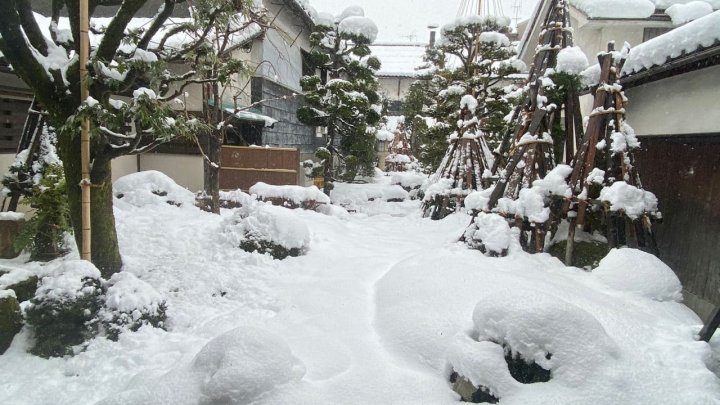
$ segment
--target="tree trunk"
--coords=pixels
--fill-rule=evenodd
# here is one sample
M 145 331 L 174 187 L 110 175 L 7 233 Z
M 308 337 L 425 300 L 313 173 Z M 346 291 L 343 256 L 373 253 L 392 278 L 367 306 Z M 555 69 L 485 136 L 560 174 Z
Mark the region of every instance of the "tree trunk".
M 109 160 L 94 157 L 91 177 L 92 185 L 91 194 L 92 262 L 100 271 L 103 277 L 107 279 L 115 273 L 121 270 L 122 262 L 119 250 L 113 207 L 112 180 L 111 164 Z M 81 189 L 79 185 L 82 178 L 80 160 L 79 134 L 66 134 L 59 140 L 62 144 L 60 150 L 66 178 L 68 199 L 71 220 L 77 245 L 81 246 L 82 231 L 81 226 Z
M 211 124 L 213 128 L 208 135 L 208 141 L 206 153 L 207 158 L 204 162 L 204 187 L 209 200 L 204 208 L 213 213 L 219 214 L 220 210 L 219 195 L 219 176 L 221 153 L 223 134 L 222 130 L 217 128 L 221 120 L 222 103 L 220 98 L 218 85 L 216 84 L 207 84 L 204 88 L 204 106 L 206 121 Z M 208 105 L 208 100 L 213 100 L 214 108 Z

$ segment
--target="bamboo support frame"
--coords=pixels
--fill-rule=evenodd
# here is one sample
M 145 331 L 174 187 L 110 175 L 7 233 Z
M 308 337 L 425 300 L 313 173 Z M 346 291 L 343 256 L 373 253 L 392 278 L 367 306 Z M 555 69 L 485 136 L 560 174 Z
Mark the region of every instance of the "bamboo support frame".
M 82 212 L 81 219 L 82 237 L 81 258 L 90 262 L 92 257 L 91 248 L 91 189 L 90 172 L 89 168 L 90 164 L 90 124 L 88 118 L 84 118 L 82 122 L 81 131 L 81 175 L 82 179 L 80 184 L 81 190 L 81 208 Z M 87 66 L 89 57 L 89 36 L 88 38 L 89 24 L 88 0 L 80 0 L 80 30 L 80 52 L 79 56 L 80 64 L 80 102 L 83 103 L 89 96 L 89 86 Z

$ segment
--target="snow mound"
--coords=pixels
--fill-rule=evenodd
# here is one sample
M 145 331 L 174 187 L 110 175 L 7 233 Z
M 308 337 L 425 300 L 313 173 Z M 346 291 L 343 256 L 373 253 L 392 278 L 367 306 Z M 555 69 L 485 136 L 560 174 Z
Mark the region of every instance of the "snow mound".
M 130 174 L 122 177 L 115 181 L 113 185 L 113 191 L 115 198 L 119 199 L 129 204 L 140 207 L 150 205 L 169 204 L 184 207 L 193 207 L 195 202 L 195 195 L 190 191 L 178 185 L 169 177 L 163 173 L 158 171 L 151 170 Z
M 506 47 L 510 45 L 510 41 L 506 35 L 495 31 L 486 31 L 480 33 L 479 39 L 481 42 L 492 43 L 499 47 Z
M 673 271 L 657 257 L 648 253 L 635 249 L 624 248 L 622 249 L 612 249 L 605 258 L 601 260 L 598 267 L 592 271 L 593 276 L 603 283 L 614 289 L 646 297 L 658 301 L 682 301 L 682 285 Z
M 249 205 L 255 202 L 255 199 L 251 195 L 246 193 L 239 189 L 235 190 L 227 191 L 220 191 L 219 195 L 221 202 L 227 204 L 235 206 L 242 206 Z
M 305 373 L 304 368 L 293 355 L 289 347 L 282 338 L 267 331 L 251 327 L 241 327 L 229 331 L 213 339 L 197 354 L 192 363 L 191 369 L 202 376 L 201 392 L 204 396 L 199 403 L 216 404 L 248 404 L 262 394 L 270 391 L 277 386 L 301 378 Z
M 226 220 L 223 229 L 225 238 L 235 247 L 240 246 L 245 240 L 250 239 L 266 241 L 290 249 L 298 249 L 303 250 L 308 247 L 310 240 L 310 232 L 308 226 L 301 220 L 294 215 L 290 209 L 275 206 L 268 204 L 261 203 L 238 209 L 233 216 Z
M 556 71 L 571 74 L 581 74 L 584 70 L 588 68 L 588 60 L 580 47 L 575 46 L 561 49 L 557 56 L 557 62 Z
M 665 10 L 665 13 L 670 16 L 674 25 L 681 25 L 700 18 L 713 12 L 713 7 L 708 3 L 704 1 L 691 1 L 684 4 L 674 4 Z
M 572 385 L 581 383 L 594 372 L 595 368 L 616 356 L 618 349 L 603 327 L 592 315 L 576 305 L 549 294 L 537 293 L 530 298 L 527 293 L 510 290 L 492 292 L 485 296 L 476 304 L 473 316 L 474 329 L 471 334 L 479 341 L 490 341 L 500 343 L 507 347 L 514 355 L 518 355 L 527 362 L 534 362 L 544 369 L 552 371 L 553 378 Z
M 428 176 L 424 174 L 416 172 L 409 171 L 407 172 L 396 172 L 392 174 L 391 178 L 390 183 L 394 185 L 399 185 L 405 189 L 410 190 L 420 188 L 428 178 Z
M 331 192 L 330 197 L 333 203 L 352 209 L 358 206 L 365 204 L 369 201 L 381 200 L 384 201 L 392 201 L 405 200 L 409 198 L 409 193 L 399 185 L 375 184 L 368 184 L 362 185 L 346 183 L 335 183 L 335 187 Z

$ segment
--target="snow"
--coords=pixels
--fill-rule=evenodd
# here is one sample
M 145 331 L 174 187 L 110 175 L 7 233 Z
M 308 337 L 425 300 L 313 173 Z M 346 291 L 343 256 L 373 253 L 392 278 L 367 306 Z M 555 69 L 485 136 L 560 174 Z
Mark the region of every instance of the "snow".
M 192 207 L 195 203 L 195 197 L 194 193 L 178 185 L 169 177 L 161 172 L 153 170 L 148 170 L 124 176 L 116 181 L 113 185 L 113 192 L 116 199 L 116 203 L 134 205 L 139 207 L 150 205 L 175 204 L 184 207 Z
M 692 1 L 684 4 L 674 4 L 666 9 L 664 12 L 670 16 L 674 25 L 681 25 L 700 18 L 713 12 L 713 7 L 705 1 Z
M 290 201 L 298 204 L 307 201 L 315 201 L 319 203 L 330 203 L 330 198 L 315 186 L 306 187 L 291 185 L 272 185 L 262 182 L 258 182 L 248 190 L 250 194 L 262 198 L 278 198 Z
M 510 228 L 506 219 L 496 214 L 490 214 L 483 212 L 479 212 L 473 220 L 472 225 L 466 230 L 464 235 L 466 240 L 481 242 L 487 251 L 500 254 L 509 248 L 511 241 L 512 233 Z
M 653 193 L 628 184 L 623 181 L 617 181 L 608 187 L 604 187 L 600 193 L 599 199 L 609 203 L 611 211 L 622 211 L 631 218 L 635 219 L 644 213 L 652 213 L 657 211 L 657 198 Z
M 378 28 L 372 20 L 368 18 L 360 16 L 351 16 L 341 20 L 338 27 L 339 32 L 342 34 L 357 36 L 362 36 L 368 39 L 371 43 L 376 40 L 378 32 Z
M 481 42 L 492 43 L 500 47 L 506 47 L 510 45 L 510 41 L 506 35 L 498 32 L 490 31 L 486 31 L 480 33 L 479 39 Z
M 0 212 L 0 221 L 17 221 L 25 219 L 25 213 L 11 211 L 7 211 L 5 212 Z
M 623 74 L 627 75 L 662 64 L 669 60 L 694 52 L 699 49 L 711 46 L 720 40 L 720 32 L 717 28 L 720 24 L 720 10 L 676 28 L 669 32 L 640 44 L 631 49 L 623 68 Z
M 599 266 L 592 271 L 592 275 L 606 285 L 617 290 L 641 296 L 655 301 L 682 301 L 682 285 L 673 271 L 655 256 L 636 249 L 622 248 L 624 249 L 612 249 L 607 256 L 600 261 Z
M 295 248 L 306 250 L 310 242 L 310 231 L 306 224 L 296 218 L 288 208 L 276 206 L 268 203 L 259 203 L 241 207 L 234 215 L 226 220 L 223 227 L 223 233 L 230 246 L 239 247 L 242 241 L 249 237 L 259 240 L 268 241 L 289 249 Z
M 77 297 L 95 293 L 94 287 L 84 286 L 84 278 L 100 279 L 101 276 L 99 271 L 92 263 L 81 260 L 66 260 L 55 267 L 50 275 L 42 278 L 39 283 L 35 297 L 42 300 L 50 300 L 60 302 L 77 299 Z
M 388 203 L 378 199 L 357 202 L 357 212 L 343 216 L 257 204 L 271 214 L 280 212 L 309 228 L 309 249 L 306 255 L 282 260 L 240 250 L 227 243 L 223 229 L 239 210 L 224 210 L 217 216 L 190 206 L 185 210 L 166 203 L 137 205 L 116 202 L 115 212 L 124 270 L 148 284 L 167 301 L 167 331 L 146 326 L 135 332 L 122 332 L 117 343 L 98 336 L 74 357 L 41 359 L 25 352 L 32 338 L 25 329 L 0 358 L 0 404 L 191 404 L 232 403 L 320 405 L 329 404 L 458 404 L 458 399 L 447 380 L 450 363 L 470 378 L 505 395 L 500 404 L 668 404 L 708 404 L 720 401 L 720 381 L 706 366 L 712 359 L 711 345 L 695 340 L 702 321 L 681 303 L 671 300 L 662 301 L 610 286 L 596 274 L 569 267 L 547 254 L 528 255 L 512 236 L 507 257 L 491 258 L 458 242 L 471 217 L 461 212 L 436 222 L 421 217 L 419 200 Z M 508 378 L 501 349 L 491 337 L 554 370 L 550 382 L 521 385 Z M 388 185 L 392 176 L 381 176 L 369 184 L 338 184 L 333 195 L 374 194 Z M 75 260 L 62 259 L 44 265 L 24 259 L 0 259 L 2 267 L 25 268 L 75 266 Z M 630 271 L 626 257 L 620 265 Z M 543 361 L 545 350 L 554 355 Z M 153 189 L 138 183 L 137 188 Z
M 15 292 L 12 290 L 0 290 L 0 300 L 3 300 L 11 298 L 17 298 Z
M 558 53 L 556 71 L 571 74 L 581 74 L 584 70 L 588 68 L 588 60 L 584 53 L 580 47 L 575 46 L 573 47 L 568 47 L 561 49 Z
M 629 19 L 641 19 L 649 17 L 655 12 L 655 4 L 649 0 L 569 0 L 570 4 L 591 18 L 606 18 Z
M 476 109 L 478 105 L 478 101 L 471 95 L 465 95 L 461 98 L 460 103 L 460 108 L 461 110 L 465 108 L 466 106 L 470 111 L 470 112 L 474 114 Z
M 105 304 L 108 309 L 115 310 L 127 313 L 146 310 L 154 314 L 158 309 L 160 304 L 164 301 L 161 295 L 149 284 L 137 278 L 134 274 L 126 272 L 115 273 L 108 281 L 106 295 Z

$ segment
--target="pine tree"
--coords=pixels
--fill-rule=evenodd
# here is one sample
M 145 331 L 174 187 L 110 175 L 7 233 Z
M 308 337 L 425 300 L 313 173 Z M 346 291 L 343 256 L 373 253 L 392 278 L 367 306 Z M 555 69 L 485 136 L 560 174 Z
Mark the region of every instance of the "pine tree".
M 332 188 L 332 181 L 337 175 L 333 167 L 333 161 L 336 156 L 344 160 L 344 173 L 340 173 L 343 179 L 352 180 L 357 174 L 368 175 L 372 173 L 376 161 L 374 127 L 381 118 L 382 108 L 375 75 L 380 66 L 379 60 L 372 55 L 369 46 L 377 36 L 377 28 L 371 20 L 363 16 L 362 9 L 353 6 L 336 18 L 318 18 L 315 32 L 310 37 L 312 47 L 311 60 L 315 67 L 327 74 L 327 81 L 316 75 L 302 77 L 300 85 L 305 94 L 305 105 L 298 110 L 298 119 L 305 124 L 327 128 L 327 142 L 325 147 L 318 150 L 316 156 L 324 161 L 323 175 L 325 183 L 325 192 L 329 193 Z

